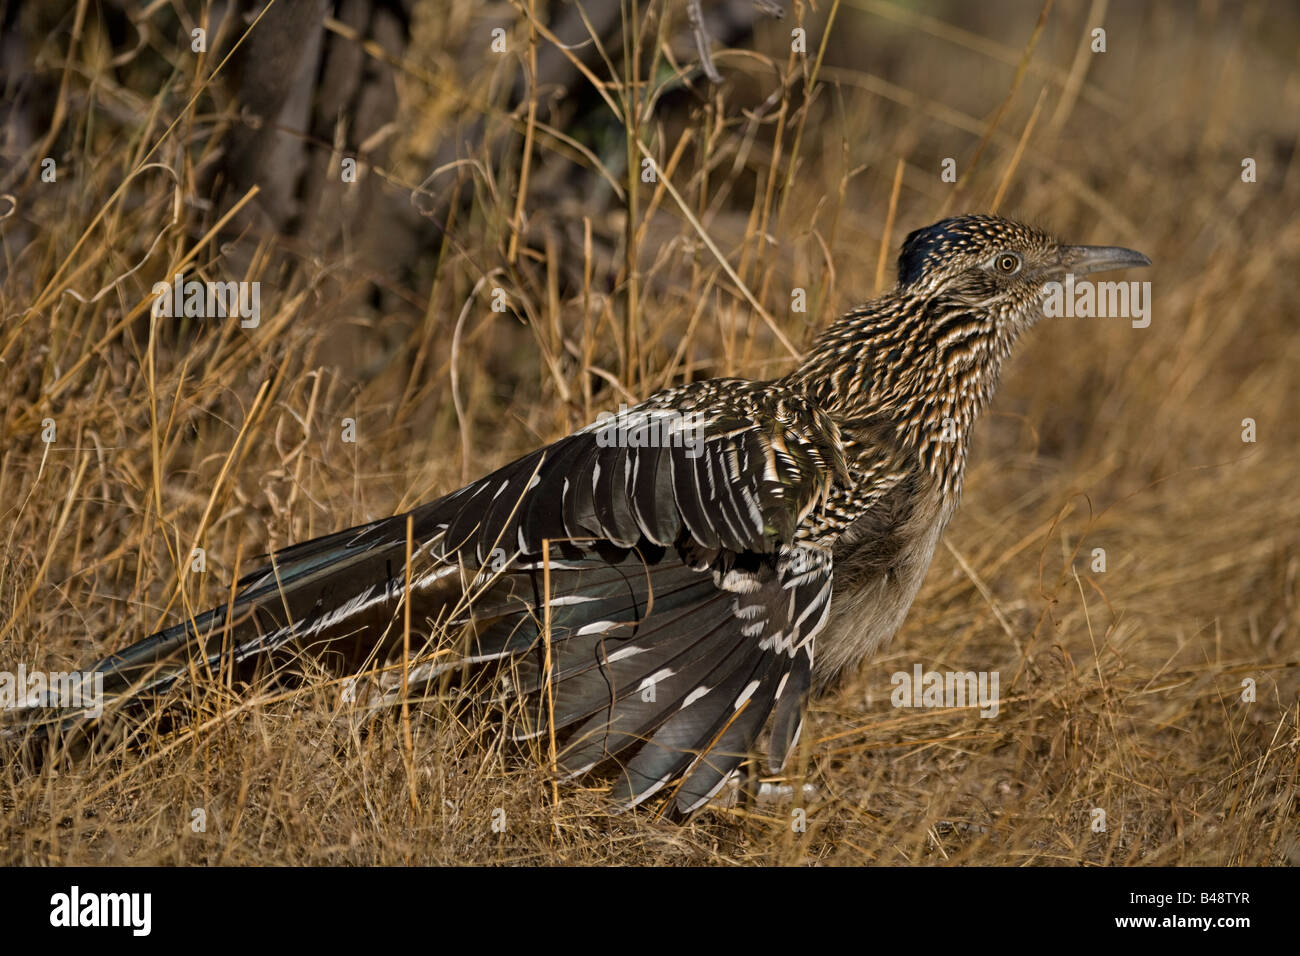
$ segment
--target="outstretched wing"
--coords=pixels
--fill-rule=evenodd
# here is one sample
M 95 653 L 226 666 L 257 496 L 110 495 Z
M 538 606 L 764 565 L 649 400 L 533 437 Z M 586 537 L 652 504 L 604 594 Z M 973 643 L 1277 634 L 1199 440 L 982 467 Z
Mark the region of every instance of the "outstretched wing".
M 634 805 L 680 777 L 674 800 L 684 812 L 699 806 L 725 781 L 771 718 L 770 763 L 780 766 L 796 738 L 812 672 L 814 637 L 827 616 L 832 582 L 831 555 L 807 530 L 824 526 L 849 478 L 837 425 L 798 394 L 770 385 L 713 379 L 672 390 L 584 429 L 416 510 L 284 549 L 239 582 L 234 601 L 138 643 L 98 664 L 110 696 L 168 683 L 195 666 L 257 657 L 289 643 L 336 648 L 348 637 L 372 655 L 397 631 L 402 599 L 410 598 L 413 623 L 426 633 L 466 633 L 464 663 L 509 662 L 510 689 L 522 703 L 513 732 L 521 738 L 553 728 L 562 740 L 561 768 L 576 775 L 612 759 L 620 768 L 615 797 Z M 438 676 L 445 656 L 409 669 L 407 688 Z
M 771 716 L 770 765 L 781 766 L 797 736 L 812 674 L 813 640 L 829 609 L 832 577 L 830 552 L 797 542 L 798 532 L 846 478 L 843 447 L 836 425 L 799 397 L 740 382 L 709 382 L 680 389 L 602 421 L 502 469 L 440 502 L 434 515 L 444 555 L 477 565 L 466 609 L 452 619 L 473 629 L 472 660 L 513 659 L 513 691 L 527 701 L 514 732 L 520 738 L 553 730 L 561 739 L 560 768 L 573 777 L 613 759 L 621 768 L 614 796 L 635 805 L 681 776 L 675 804 L 686 813 L 707 800 L 748 753 Z M 436 666 L 416 676 L 436 677 Z
M 847 471 L 838 427 L 829 417 L 798 395 L 737 380 L 711 380 L 663 392 L 638 406 L 607 417 L 464 488 L 438 503 L 434 520 L 446 526 L 446 547 L 457 551 L 472 543 L 479 562 L 502 553 L 540 554 L 542 540 L 597 539 L 627 549 L 642 541 L 670 548 L 688 542 L 702 561 L 722 552 L 772 553 L 793 540 L 799 524 Z

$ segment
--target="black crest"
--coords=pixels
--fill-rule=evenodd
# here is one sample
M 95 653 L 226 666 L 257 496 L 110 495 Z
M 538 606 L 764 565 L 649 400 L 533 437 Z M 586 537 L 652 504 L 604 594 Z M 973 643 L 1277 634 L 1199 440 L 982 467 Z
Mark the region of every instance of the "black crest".
M 899 284 L 906 285 L 913 283 L 928 271 L 932 266 L 950 261 L 952 256 L 976 252 L 996 241 L 1015 238 L 1007 233 L 1018 225 L 988 215 L 967 215 L 948 218 L 909 234 L 903 244 L 898 263 Z

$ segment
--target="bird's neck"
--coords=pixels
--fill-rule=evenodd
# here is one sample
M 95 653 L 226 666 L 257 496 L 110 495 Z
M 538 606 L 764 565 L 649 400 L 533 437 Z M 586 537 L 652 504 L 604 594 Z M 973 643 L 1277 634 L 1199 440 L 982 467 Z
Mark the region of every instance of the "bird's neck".
M 964 470 L 969 438 L 974 422 L 995 391 L 1002 363 L 1013 345 L 1013 335 L 992 313 L 896 292 L 881 297 L 840 318 L 819 336 L 806 358 L 784 381 L 804 390 L 842 424 L 865 420 L 890 422 L 901 446 L 917 455 L 922 465 L 947 492 L 958 493 Z

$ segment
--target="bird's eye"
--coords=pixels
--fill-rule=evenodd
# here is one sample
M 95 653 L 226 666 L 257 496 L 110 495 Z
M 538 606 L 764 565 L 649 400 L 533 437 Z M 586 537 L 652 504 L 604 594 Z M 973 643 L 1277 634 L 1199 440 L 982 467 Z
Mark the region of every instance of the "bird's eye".
M 995 267 L 1000 273 L 1007 275 L 1011 275 L 1015 273 L 1020 269 L 1022 260 L 1019 255 L 1011 252 L 1004 252 L 997 255 L 994 261 Z

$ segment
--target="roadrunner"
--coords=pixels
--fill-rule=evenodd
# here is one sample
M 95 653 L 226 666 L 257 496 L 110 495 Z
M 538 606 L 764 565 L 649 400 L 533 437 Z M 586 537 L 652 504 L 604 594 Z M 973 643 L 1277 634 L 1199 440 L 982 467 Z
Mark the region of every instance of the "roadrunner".
M 1038 321 L 1049 283 L 1102 270 L 1150 265 L 1145 255 L 1123 248 L 1065 245 L 1037 229 L 993 216 L 971 215 L 944 220 L 907 236 L 899 258 L 897 287 L 831 324 L 796 369 L 776 381 L 705 380 L 670 389 L 557 441 L 413 511 L 295 545 L 272 555 L 267 566 L 238 580 L 233 599 L 96 663 L 108 704 L 125 702 L 194 673 L 213 672 L 287 651 L 353 649 L 377 679 L 373 698 L 388 704 L 446 674 L 490 673 L 497 699 L 511 702 L 504 727 L 516 737 L 556 734 L 559 772 L 568 777 L 608 769 L 614 801 L 635 806 L 668 785 L 675 809 L 688 814 L 709 800 L 768 731 L 768 768 L 781 768 L 799 736 L 806 697 L 870 655 L 895 634 L 915 597 L 944 528 L 958 505 L 972 427 L 1018 337 Z

